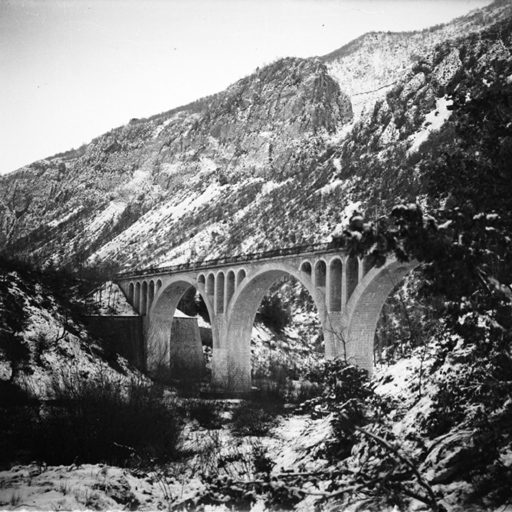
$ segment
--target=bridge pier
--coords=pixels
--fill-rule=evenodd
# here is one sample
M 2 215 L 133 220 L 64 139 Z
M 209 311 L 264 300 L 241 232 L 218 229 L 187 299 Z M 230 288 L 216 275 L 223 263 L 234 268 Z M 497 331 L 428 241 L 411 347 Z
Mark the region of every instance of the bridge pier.
M 230 352 L 226 337 L 226 320 L 225 315 L 215 315 L 213 319 L 210 318 L 212 333 L 213 344 L 212 349 L 212 387 L 214 391 L 221 392 L 229 389 L 229 384 Z
M 153 311 L 147 320 L 145 349 L 146 357 L 146 368 L 150 374 L 157 374 L 160 370 L 169 366 L 170 352 L 169 340 L 171 336 L 171 330 L 172 320 L 169 322 L 169 315 L 164 312 Z
M 345 337 L 344 318 L 341 311 L 331 311 L 324 315 L 324 319 L 321 323 L 323 328 L 325 352 L 325 359 L 333 359 L 337 357 L 343 358 L 347 357 L 347 345 Z

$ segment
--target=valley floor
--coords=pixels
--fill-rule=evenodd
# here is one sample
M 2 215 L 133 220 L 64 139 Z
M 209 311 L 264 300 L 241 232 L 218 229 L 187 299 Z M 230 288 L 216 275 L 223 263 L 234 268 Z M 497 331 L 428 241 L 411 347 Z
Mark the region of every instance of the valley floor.
M 15 466 L 8 471 L 0 471 L 0 510 L 171 510 L 181 507 L 194 510 L 197 497 L 205 490 L 205 484 L 195 475 L 206 474 L 216 469 L 221 461 L 229 460 L 229 467 L 224 467 L 224 474 L 245 479 L 251 479 L 254 452 L 261 448 L 275 464 L 273 471 L 277 473 L 284 469 L 317 467 L 322 464 L 321 460 L 314 461 L 308 455 L 323 442 L 328 422 L 324 419 L 314 420 L 306 415 L 289 415 L 280 418 L 279 423 L 266 437 L 237 437 L 232 435 L 228 429 L 206 430 L 193 423 L 187 427 L 184 448 L 190 456 L 167 467 L 165 476 L 162 470 L 140 470 L 136 471 L 100 464 L 91 464 L 47 467 L 36 463 L 23 466 Z M 223 505 L 206 505 L 204 510 L 233 510 Z M 251 508 L 254 512 L 265 509 L 262 503 L 257 503 Z

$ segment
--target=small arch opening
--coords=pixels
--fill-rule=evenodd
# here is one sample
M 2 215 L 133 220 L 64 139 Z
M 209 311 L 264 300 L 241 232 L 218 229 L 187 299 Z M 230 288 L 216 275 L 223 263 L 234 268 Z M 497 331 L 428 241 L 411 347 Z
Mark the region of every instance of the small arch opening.
M 140 302 L 141 290 L 141 286 L 140 282 L 137 282 L 135 286 L 135 294 L 133 306 L 136 311 L 136 312 L 140 314 Z
M 142 285 L 141 291 L 140 310 L 140 314 L 145 315 L 147 314 L 147 303 L 148 289 L 148 285 L 146 281 L 144 281 Z
M 210 319 L 208 309 L 200 292 L 193 286 L 187 289 L 181 298 L 177 306 L 177 310 L 190 317 L 201 317 L 205 323 L 210 324 Z M 209 346 L 211 346 L 212 335 L 211 334 L 211 328 L 204 325 L 201 329 L 201 338 L 203 338 L 203 330 L 206 330 L 210 331 L 207 337 L 209 340 Z
M 312 266 L 310 262 L 308 261 L 306 261 L 302 263 L 300 269 L 301 271 L 306 273 L 307 274 L 311 277 L 312 273 Z
M 347 301 L 350 297 L 357 286 L 359 279 L 359 261 L 357 257 L 352 256 L 347 259 Z
M 223 272 L 218 272 L 216 280 L 216 313 L 220 313 L 220 314 L 224 313 L 224 296 L 225 276 Z
M 375 258 L 370 255 L 368 255 L 364 257 L 363 262 L 363 276 L 367 274 L 372 267 L 373 269 Z
M 235 274 L 233 270 L 230 270 L 227 275 L 226 294 L 226 304 L 228 305 L 234 293 L 235 289 Z
M 246 277 L 246 273 L 244 269 L 240 269 L 237 274 L 236 284 L 237 288 Z
M 153 280 L 151 280 L 149 284 L 148 297 L 148 303 L 147 308 L 149 312 L 149 308 L 150 309 L 154 299 L 155 291 L 155 284 Z
M 336 258 L 330 262 L 330 289 L 329 306 L 331 311 L 341 311 L 342 307 L 342 263 L 340 259 Z
M 325 287 L 326 285 L 326 269 L 327 269 L 325 261 L 321 260 L 316 263 L 315 268 L 315 285 L 319 287 Z
M 212 296 L 214 295 L 215 285 L 215 278 L 213 274 L 214 273 L 210 273 L 207 278 L 206 285 L 206 291 L 207 295 Z

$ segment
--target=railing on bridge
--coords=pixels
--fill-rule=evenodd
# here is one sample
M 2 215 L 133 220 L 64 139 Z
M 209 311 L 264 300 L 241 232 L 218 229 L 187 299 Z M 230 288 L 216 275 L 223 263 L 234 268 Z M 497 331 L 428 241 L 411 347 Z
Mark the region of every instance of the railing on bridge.
M 205 269 L 212 268 L 229 264 L 261 260 L 281 256 L 300 255 L 298 254 L 321 252 L 337 249 L 344 246 L 344 238 L 336 238 L 331 242 L 315 244 L 311 244 L 278 249 L 270 251 L 231 256 L 222 256 L 218 258 L 207 259 L 200 261 L 190 262 L 174 265 L 162 267 L 150 267 L 145 269 L 126 272 L 118 273 L 116 277 L 122 279 L 147 275 L 154 275 L 165 274 L 179 271 Z

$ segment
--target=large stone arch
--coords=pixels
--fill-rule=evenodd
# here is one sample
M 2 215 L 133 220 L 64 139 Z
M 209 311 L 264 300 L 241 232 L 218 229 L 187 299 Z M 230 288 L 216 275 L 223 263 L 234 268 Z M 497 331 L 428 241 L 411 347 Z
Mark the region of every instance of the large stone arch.
M 395 286 L 410 272 L 420 264 L 416 261 L 408 262 L 400 262 L 393 258 L 388 260 L 383 267 L 373 267 L 369 270 L 355 288 L 347 304 L 342 322 L 344 327 L 342 337 L 345 342 L 347 360 L 360 366 L 372 373 L 373 369 L 373 347 L 376 328 L 383 305 Z
M 213 307 L 209 298 L 206 294 L 203 286 L 199 286 L 195 279 L 189 276 L 184 275 L 172 277 L 163 282 L 161 287 L 156 292 L 148 314 L 148 329 L 146 339 L 146 354 L 147 368 L 150 373 L 155 373 L 161 368 L 168 368 L 170 361 L 170 349 L 172 324 L 179 301 L 190 287 L 195 287 L 202 297 L 207 307 L 210 318 L 214 316 Z M 189 371 L 192 376 L 198 370 L 199 362 L 192 357 L 188 360 L 180 361 L 179 364 L 183 372 Z
M 277 262 L 266 264 L 257 269 L 254 273 L 248 274 L 246 278 L 235 291 L 227 310 L 227 321 L 224 327 L 225 342 L 223 349 L 219 354 L 223 358 L 216 363 L 225 370 L 218 375 L 224 375 L 226 381 L 216 383 L 228 390 L 245 392 L 251 389 L 251 360 L 250 341 L 255 317 L 259 306 L 272 284 L 283 276 L 290 275 L 297 279 L 310 293 L 317 308 L 322 326 L 324 326 L 326 314 L 325 298 L 324 293 L 314 286 L 309 276 L 306 272 L 298 270 L 292 265 Z

